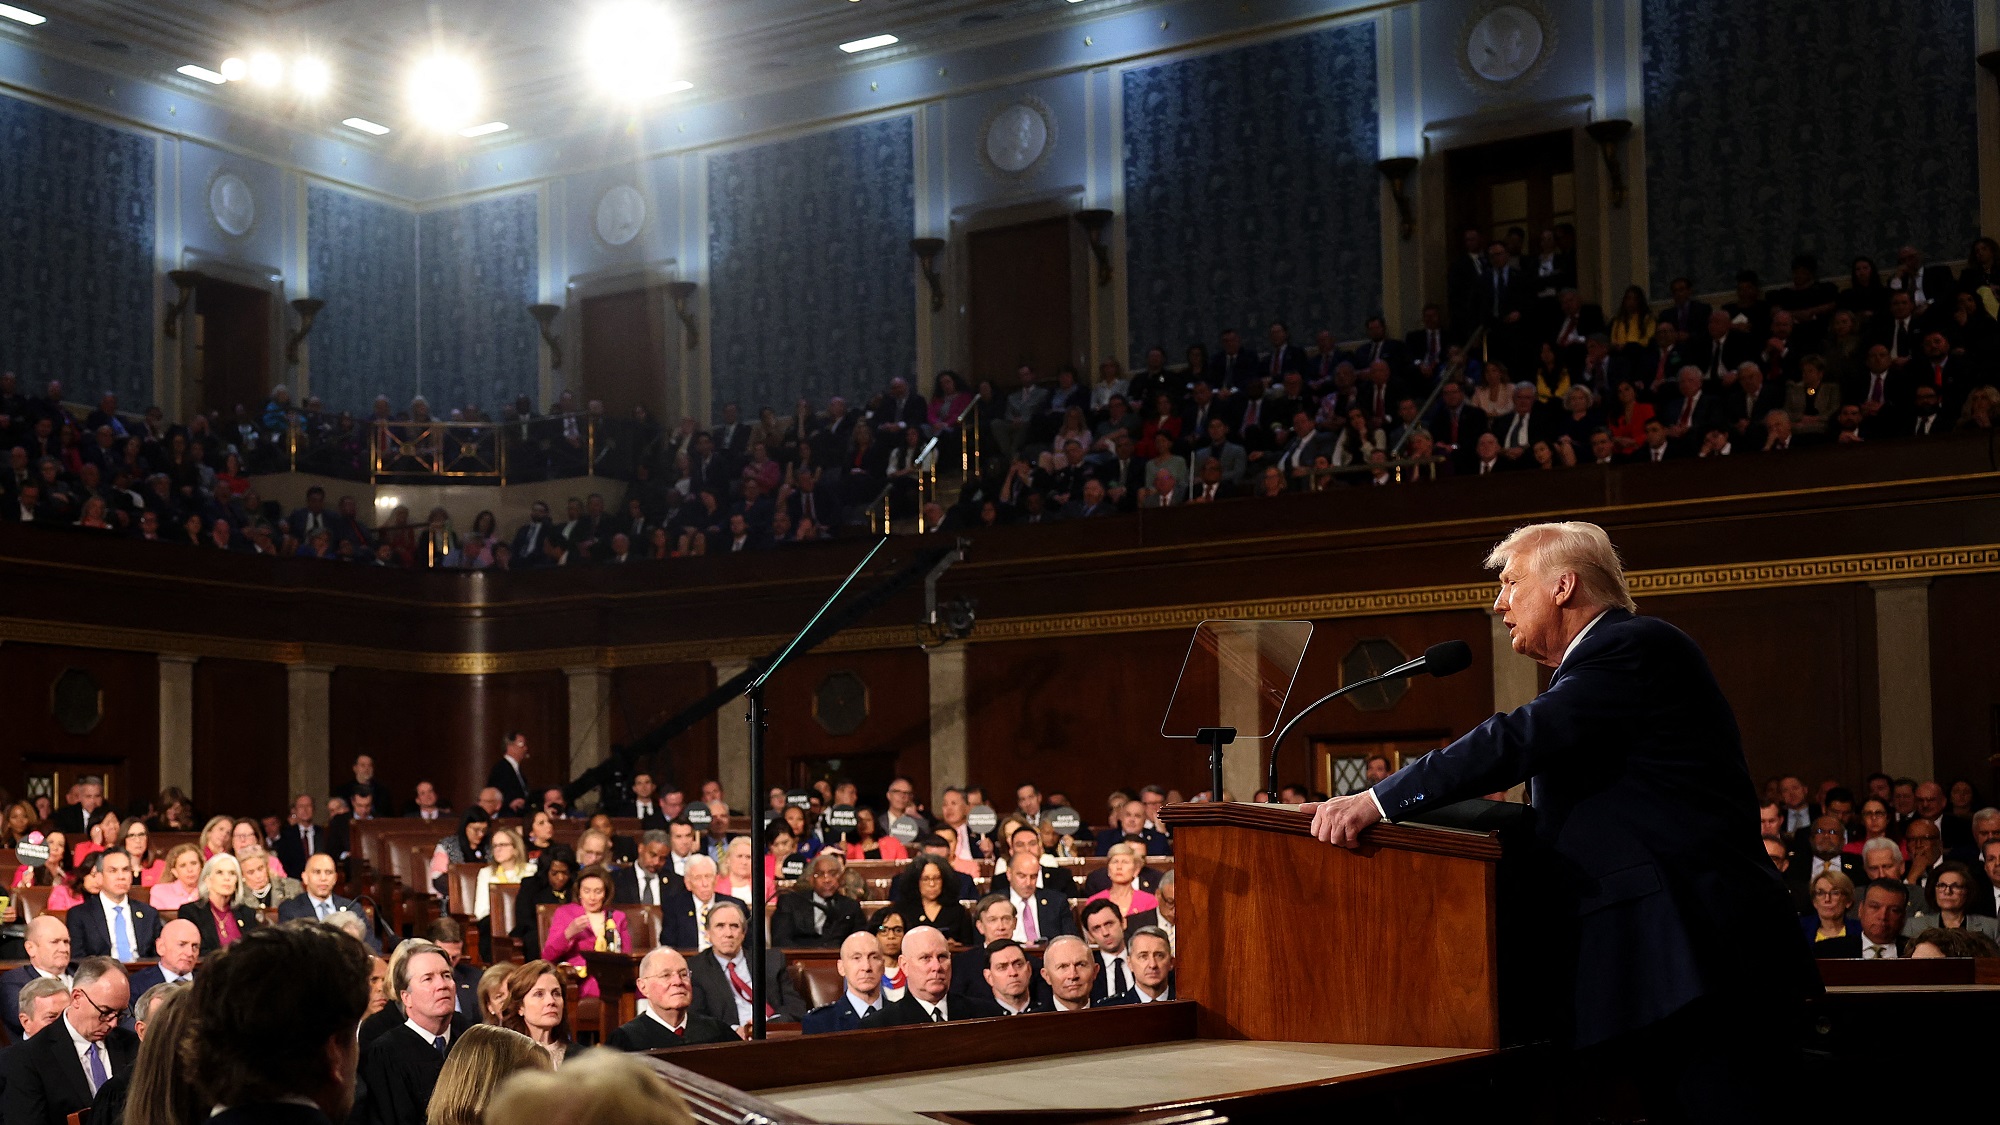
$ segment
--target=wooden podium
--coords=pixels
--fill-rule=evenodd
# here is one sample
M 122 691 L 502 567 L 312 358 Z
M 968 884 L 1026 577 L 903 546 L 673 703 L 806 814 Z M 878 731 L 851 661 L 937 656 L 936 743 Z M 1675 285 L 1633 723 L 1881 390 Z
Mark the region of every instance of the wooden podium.
M 1160 814 L 1173 833 L 1177 900 L 1177 996 L 1199 1004 L 1201 1036 L 1285 1042 L 1355 1043 L 1493 1049 L 1524 1041 L 1525 1035 L 1503 1027 L 1503 993 L 1532 987 L 1535 968 L 1521 957 L 1503 956 L 1502 922 L 1516 911 L 1502 890 L 1516 885 L 1512 866 L 1503 864 L 1502 825 L 1522 822 L 1520 806 L 1468 801 L 1437 818 L 1474 827 L 1382 823 L 1368 828 L 1358 849 L 1335 848 L 1310 837 L 1310 817 L 1297 806 L 1215 803 L 1173 805 Z

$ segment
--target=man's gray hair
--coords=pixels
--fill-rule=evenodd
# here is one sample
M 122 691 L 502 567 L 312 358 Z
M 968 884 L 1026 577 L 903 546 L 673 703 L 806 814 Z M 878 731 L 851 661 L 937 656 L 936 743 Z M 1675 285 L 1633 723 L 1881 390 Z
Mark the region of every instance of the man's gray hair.
M 1173 946 L 1172 940 L 1162 927 L 1155 925 L 1147 925 L 1136 930 L 1127 937 L 1128 949 L 1132 942 L 1141 937 L 1149 937 L 1162 941 L 1171 953 Z
M 1865 842 L 1862 848 L 1862 853 L 1865 863 L 1866 857 L 1877 852 L 1887 851 L 1895 853 L 1900 860 L 1902 854 L 1900 846 L 1893 840 L 1887 837 L 1875 837 Z
M 192 984 L 184 981 L 158 983 L 146 990 L 132 1007 L 132 1014 L 135 1021 L 142 1022 L 150 1022 L 155 1008 L 164 1001 L 192 988 Z
M 1574 574 L 1581 599 L 1595 605 L 1637 612 L 1620 557 L 1602 528 L 1588 522 L 1554 522 L 1522 526 L 1494 547 L 1484 562 L 1488 569 L 1503 569 L 1514 556 L 1525 553 L 1532 555 L 1535 572 L 1546 577 L 1566 572 Z
M 698 873 L 712 874 L 716 873 L 718 869 L 714 860 L 705 854 L 697 853 L 686 858 L 683 872 L 684 876 L 697 874 L 697 864 L 704 869 Z
M 640 838 L 641 845 L 656 844 L 663 846 L 671 846 L 671 837 L 667 831 L 656 829 L 645 831 Z
M 329 913 L 323 924 L 339 929 L 365 944 L 367 936 L 367 922 L 362 916 L 351 910 L 344 909 Z
M 18 1014 L 24 1022 L 32 1016 L 35 1003 L 44 998 L 55 996 L 67 996 L 71 989 L 59 978 L 38 977 L 23 987 L 18 996 Z
M 1976 826 L 1980 823 L 1991 820 L 2000 820 L 2000 807 L 1989 806 L 1981 809 L 1974 813 L 1970 819 L 1972 824 Z
M 110 956 L 94 956 L 85 959 L 79 964 L 73 976 L 72 988 L 84 988 L 114 973 L 123 976 L 129 976 L 122 963 Z
M 1528 381 L 1521 381 L 1515 383 L 1512 388 L 1512 392 L 1516 393 L 1525 390 L 1531 393 L 1537 393 L 1537 389 L 1535 383 Z
M 1173 870 L 1169 869 L 1162 875 L 1156 887 L 1163 889 L 1174 884 L 1175 880 L 1175 874 Z

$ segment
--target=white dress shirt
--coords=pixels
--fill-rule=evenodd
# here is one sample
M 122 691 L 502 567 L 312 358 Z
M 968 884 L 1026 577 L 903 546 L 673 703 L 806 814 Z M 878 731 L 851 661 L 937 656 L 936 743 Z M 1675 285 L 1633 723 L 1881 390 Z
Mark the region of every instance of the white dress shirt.
M 641 866 L 634 866 L 634 874 L 639 896 L 639 900 L 642 904 L 663 905 L 661 879 L 657 873 L 649 872 Z
M 115 933 L 119 925 L 113 908 L 123 908 L 123 929 L 134 958 L 145 955 L 139 948 L 133 923 L 134 906 L 129 897 L 114 904 L 108 896 L 100 895 L 99 900 L 103 913 L 108 935 L 111 939 L 111 949 L 115 951 L 118 945 Z
M 412 1019 L 406 1019 L 405 1025 L 418 1035 L 426 1044 L 434 1046 L 436 1039 L 441 1038 L 445 1040 L 448 1048 L 451 1041 L 451 1027 L 448 1019 L 442 1032 L 434 1034 L 418 1024 Z
M 91 1080 L 90 1052 L 93 1047 L 100 1047 L 99 1056 L 107 1080 L 114 1075 L 110 1052 L 99 1043 L 91 1041 L 78 1032 L 65 1013 L 61 1018 L 63 1024 L 71 1039 L 87 1083 Z M 95 1093 L 97 1087 L 93 1084 L 92 1092 Z
M 1012 935 L 1012 939 L 1025 945 L 1046 943 L 1050 936 L 1039 933 L 1040 918 L 1036 918 L 1037 931 L 1032 940 L 1027 931 L 1028 919 L 1037 914 L 1037 902 L 1032 898 L 1024 899 L 1013 893 L 1010 887 L 1009 899 L 1017 914 L 1017 923 Z
M 1106 997 L 1117 995 L 1133 986 L 1134 978 L 1128 958 L 1129 949 L 1113 954 L 1100 949 L 1097 953 L 1101 974 L 1106 980 Z
M 671 1022 L 647 1001 L 641 999 L 640 1004 L 645 1014 L 669 1030 L 678 1033 L 684 1033 L 686 1022 L 686 1010 L 682 1009 L 679 1013 L 679 1023 Z
M 670 853 L 670 858 L 675 874 L 684 877 L 687 861 L 692 856 L 684 856 L 677 854 Z
M 948 1005 L 948 995 L 934 1003 L 927 1001 L 920 997 L 914 997 L 925 1013 L 927 1022 L 949 1021 Z
M 1864 933 L 1862 937 L 1862 959 L 1898 959 L 1898 948 L 1894 942 L 1883 944 L 1876 943 L 1867 938 Z
M 716 960 L 724 966 L 724 978 L 728 982 L 728 967 L 733 965 L 738 976 L 747 984 L 752 981 L 747 958 L 740 950 L 734 959 L 725 959 L 717 955 Z M 750 1000 L 742 996 L 736 989 L 730 981 L 730 996 L 734 1001 L 738 1016 L 736 1026 L 748 1025 L 752 1020 L 754 1012 Z

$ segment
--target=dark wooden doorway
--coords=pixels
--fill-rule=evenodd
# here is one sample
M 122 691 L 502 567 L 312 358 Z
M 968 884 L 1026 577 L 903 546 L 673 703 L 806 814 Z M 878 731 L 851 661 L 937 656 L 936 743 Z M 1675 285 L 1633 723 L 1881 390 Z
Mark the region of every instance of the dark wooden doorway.
M 1570 131 L 1565 130 L 1453 150 L 1446 154 L 1450 228 L 1453 233 L 1476 227 L 1491 240 L 1506 241 L 1510 231 L 1521 230 L 1527 256 L 1534 256 L 1539 233 L 1566 224 L 1575 228 L 1576 210 L 1573 139 Z M 1457 235 L 1453 234 L 1451 254 L 1458 252 Z
M 271 294 L 266 290 L 206 277 L 197 284 L 195 294 L 197 370 L 200 384 L 199 404 L 204 411 L 219 411 L 226 417 L 240 404 L 255 414 L 267 400 L 273 385 L 271 370 Z
M 971 377 L 992 379 L 1002 395 L 1012 391 L 1014 370 L 1026 363 L 1043 379 L 1050 379 L 1058 365 L 1074 360 L 1072 220 L 1066 216 L 974 232 L 968 237 Z
M 663 287 L 656 286 L 588 297 L 582 303 L 582 384 L 585 398 L 603 401 L 608 418 L 629 418 L 634 406 L 643 405 L 657 422 L 665 422 L 677 416 L 680 398 L 669 364 L 669 349 L 674 338 L 667 322 L 669 299 Z

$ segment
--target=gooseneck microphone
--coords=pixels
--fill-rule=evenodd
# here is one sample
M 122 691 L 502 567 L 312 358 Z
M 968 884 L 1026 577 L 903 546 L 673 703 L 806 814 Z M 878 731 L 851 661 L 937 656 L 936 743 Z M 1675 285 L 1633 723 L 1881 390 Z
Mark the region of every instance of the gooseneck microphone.
M 1423 674 L 1439 677 L 1452 675 L 1469 667 L 1472 657 L 1471 645 L 1461 640 L 1451 640 L 1430 646 L 1423 655 L 1378 675 L 1343 686 L 1317 700 L 1300 711 L 1281 729 L 1271 745 L 1267 761 L 1267 790 L 1275 801 L 1278 788 L 1277 761 L 1279 751 L 1287 734 L 1305 717 L 1323 705 L 1362 688 L 1392 680 Z

